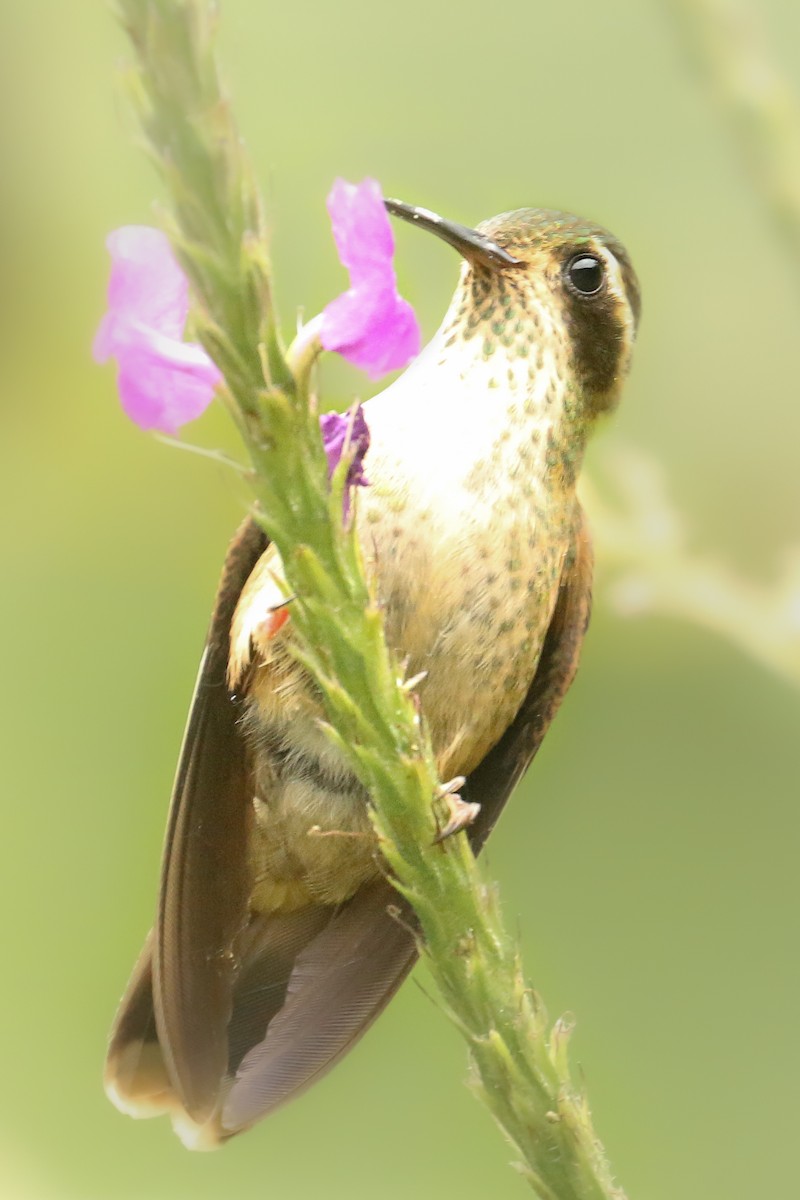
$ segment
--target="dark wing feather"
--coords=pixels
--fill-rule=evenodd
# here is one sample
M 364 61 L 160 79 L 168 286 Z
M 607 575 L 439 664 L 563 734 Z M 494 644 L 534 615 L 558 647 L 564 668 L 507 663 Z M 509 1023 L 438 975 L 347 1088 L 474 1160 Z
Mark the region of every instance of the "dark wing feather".
M 221 950 L 241 923 L 243 854 L 241 849 L 246 801 L 243 755 L 235 725 L 236 715 L 225 685 L 229 631 L 233 612 L 242 587 L 268 542 L 253 520 L 246 519 L 231 543 L 220 583 L 179 760 L 165 843 L 158 927 L 149 935 L 120 1005 L 110 1037 L 105 1076 L 108 1093 L 121 1109 L 140 1114 L 176 1107 L 176 1101 L 162 1098 L 177 1086 L 181 1103 L 199 1115 L 210 1112 L 227 1062 L 225 1028 L 230 1000 L 230 961 Z
M 248 772 L 243 741 L 236 728 L 237 711 L 225 684 L 231 622 L 240 591 L 267 543 L 262 531 L 249 518 L 238 532 L 227 555 L 182 748 L 167 829 L 153 963 L 153 991 L 157 1030 L 168 1071 L 191 1118 L 201 1122 L 213 1112 L 228 1061 L 227 1034 L 234 969 L 233 941 L 246 923 L 249 882 L 247 875 L 246 828 L 249 807 Z
M 384 879 L 365 885 L 327 921 L 323 929 L 298 954 L 288 982 L 284 1003 L 267 1027 L 266 1036 L 251 1047 L 240 1063 L 221 1114 L 222 1137 L 241 1131 L 301 1092 L 330 1070 L 354 1045 L 378 1017 L 417 960 L 416 941 L 410 926 L 411 914 L 407 909 L 407 925 L 389 913 L 404 909 L 396 890 Z

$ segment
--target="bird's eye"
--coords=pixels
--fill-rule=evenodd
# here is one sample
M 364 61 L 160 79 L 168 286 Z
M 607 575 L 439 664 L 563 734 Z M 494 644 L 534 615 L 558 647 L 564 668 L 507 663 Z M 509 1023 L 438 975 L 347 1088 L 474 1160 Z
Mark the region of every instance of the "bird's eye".
M 572 257 L 567 264 L 565 270 L 565 278 L 570 288 L 579 295 L 588 297 L 597 294 L 601 289 L 605 281 L 605 269 L 602 260 L 593 254 L 580 254 Z

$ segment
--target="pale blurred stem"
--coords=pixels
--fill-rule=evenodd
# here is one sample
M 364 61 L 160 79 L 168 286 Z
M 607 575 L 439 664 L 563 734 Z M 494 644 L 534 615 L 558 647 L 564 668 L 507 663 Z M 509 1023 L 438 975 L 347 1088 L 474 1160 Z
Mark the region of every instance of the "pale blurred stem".
M 691 553 L 681 521 L 665 492 L 663 473 L 654 461 L 634 449 L 618 447 L 604 456 L 599 474 L 603 487 L 595 488 L 596 477 L 583 479 L 581 491 L 590 516 L 601 569 L 615 573 L 610 596 L 617 609 L 629 613 L 656 613 L 690 622 L 721 635 L 754 660 L 796 686 L 800 685 L 800 549 L 787 555 L 782 575 L 770 585 L 760 585 L 739 577 L 715 556 Z M 606 494 L 614 495 L 617 504 L 608 504 Z
M 726 118 L 742 150 L 752 180 L 793 259 L 800 280 L 800 96 L 787 78 L 782 74 L 768 48 L 760 26 L 757 6 L 734 0 L 667 0 L 668 7 L 674 14 L 695 67 Z
M 374 823 L 398 887 L 415 907 L 424 937 L 424 952 L 451 1016 L 468 1042 L 484 1099 L 519 1152 L 535 1191 L 546 1200 L 605 1200 L 623 1195 L 614 1189 L 582 1095 L 572 1085 L 566 1058 L 567 1030 L 558 1023 L 548 1037 L 543 1007 L 524 985 L 516 950 L 502 926 L 492 892 L 480 875 L 463 833 L 434 848 L 438 784 L 430 745 L 413 696 L 399 683 L 400 669 L 385 646 L 381 609 L 365 580 L 355 535 L 341 523 L 344 463 L 329 488 L 317 417 L 308 394 L 309 369 L 318 350 L 313 322 L 286 359 L 271 295 L 266 241 L 257 189 L 214 64 L 212 8 L 200 0 L 118 0 L 118 12 L 138 56 L 131 86 L 151 153 L 168 190 L 171 208 L 168 227 L 197 301 L 196 331 L 226 376 L 226 398 L 250 453 L 258 518 L 280 551 L 289 587 L 297 597 L 291 615 L 298 654 L 323 691 L 332 736 L 372 795 Z
M 668 499 L 655 463 L 630 453 L 607 457 L 606 468 L 625 504 L 615 510 L 585 480 L 599 563 L 628 573 L 614 588 L 621 605 L 631 611 L 664 613 L 710 629 L 730 640 L 737 648 L 792 683 L 800 687 L 800 550 L 786 552 L 783 574 L 770 588 L 742 578 L 712 557 L 690 554 L 679 520 Z M 754 186 L 781 237 L 800 281 L 800 96 L 777 67 L 765 43 L 754 4 L 744 5 L 738 0 L 664 0 L 683 34 L 684 42 L 699 75 L 725 117 L 742 150 Z

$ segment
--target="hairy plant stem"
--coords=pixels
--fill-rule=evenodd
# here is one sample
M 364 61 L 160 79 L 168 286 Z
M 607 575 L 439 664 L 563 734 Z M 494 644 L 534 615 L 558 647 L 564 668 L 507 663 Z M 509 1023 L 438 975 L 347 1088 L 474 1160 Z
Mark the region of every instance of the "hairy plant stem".
M 448 1011 L 468 1043 L 481 1095 L 522 1158 L 525 1173 L 542 1200 L 619 1200 L 602 1149 L 593 1132 L 586 1101 L 572 1083 L 566 1055 L 568 1027 L 559 1021 L 549 1033 L 543 1005 L 525 984 L 515 946 L 503 928 L 493 889 L 484 880 L 463 834 L 434 847 L 440 790 L 429 740 L 411 688 L 404 687 L 399 664 L 386 647 L 380 606 L 365 576 L 354 530 L 342 523 L 342 494 L 347 463 L 340 464 L 330 487 L 315 407 L 308 391 L 309 368 L 316 351 L 311 328 L 286 355 L 282 344 L 270 284 L 268 253 L 258 192 L 214 63 L 214 9 L 203 0 L 118 0 L 118 13 L 135 49 L 137 63 L 130 84 L 151 154 L 167 188 L 171 207 L 167 224 L 179 259 L 190 279 L 196 304 L 196 333 L 225 376 L 224 396 L 250 454 L 257 517 L 282 556 L 287 582 L 293 594 L 292 619 L 298 656 L 323 691 L 331 736 L 371 793 L 374 825 L 396 886 L 414 906 L 423 936 L 422 951 Z

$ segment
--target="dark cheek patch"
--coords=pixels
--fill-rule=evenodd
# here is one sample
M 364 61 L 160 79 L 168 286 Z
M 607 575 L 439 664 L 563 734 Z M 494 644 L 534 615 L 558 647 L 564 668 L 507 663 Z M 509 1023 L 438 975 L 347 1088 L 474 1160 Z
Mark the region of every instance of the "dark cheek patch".
M 609 392 L 618 378 L 624 343 L 624 330 L 619 318 L 617 304 L 614 296 L 607 291 L 604 295 L 585 300 L 567 294 L 565 301 L 565 319 L 572 349 L 573 368 L 583 389 L 588 393 L 601 394 Z

